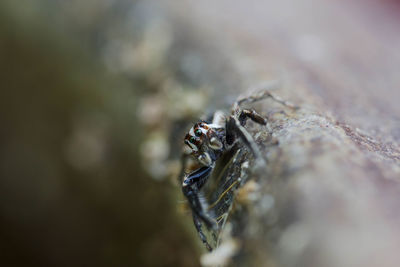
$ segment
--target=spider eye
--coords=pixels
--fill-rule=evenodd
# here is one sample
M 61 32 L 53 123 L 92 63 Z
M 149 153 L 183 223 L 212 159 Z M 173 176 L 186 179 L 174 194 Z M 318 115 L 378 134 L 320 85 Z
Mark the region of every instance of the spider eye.
M 200 135 L 201 137 L 202 133 L 201 129 L 197 129 L 195 132 L 195 135 L 199 137 Z
M 193 143 L 195 142 L 195 137 L 191 136 L 189 140 L 192 144 Z

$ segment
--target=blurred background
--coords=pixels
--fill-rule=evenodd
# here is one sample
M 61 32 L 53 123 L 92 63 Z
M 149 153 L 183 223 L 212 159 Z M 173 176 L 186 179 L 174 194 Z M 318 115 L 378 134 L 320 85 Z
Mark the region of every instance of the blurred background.
M 359 0 L 345 1 L 196 1 L 74 0 L 22 1 L 2 0 L 0 4 L 0 70 L 2 83 L 0 97 L 0 266 L 199 266 L 199 257 L 204 251 L 197 237 L 179 187 L 180 155 L 185 130 L 202 115 L 209 114 L 217 108 L 227 108 L 244 89 L 264 81 L 280 79 L 294 85 L 287 97 L 301 104 L 313 106 L 336 117 L 340 121 L 361 129 L 396 150 L 400 141 L 400 49 L 400 6 L 398 1 Z

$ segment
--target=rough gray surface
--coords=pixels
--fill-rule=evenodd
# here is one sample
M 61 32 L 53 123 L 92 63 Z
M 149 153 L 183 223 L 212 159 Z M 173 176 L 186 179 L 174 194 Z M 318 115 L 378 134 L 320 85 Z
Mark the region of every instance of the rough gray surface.
M 226 93 L 237 96 L 237 91 L 246 92 L 244 85 L 255 86 L 260 80 L 283 79 L 283 86 L 274 93 L 300 106 L 298 111 L 290 111 L 268 100 L 254 107 L 270 118 L 266 129 L 249 126 L 262 148 L 268 163 L 261 175 L 256 173 L 239 189 L 220 242 L 220 248 L 213 253 L 202 257 L 203 265 L 226 264 L 240 266 L 399 266 L 400 258 L 396 251 L 400 244 L 399 231 L 400 216 L 397 207 L 400 202 L 400 166 L 398 90 L 398 75 L 393 75 L 400 65 L 400 59 L 396 47 L 400 43 L 394 25 L 399 25 L 392 13 L 397 6 L 380 5 L 372 0 L 362 6 L 356 1 L 341 5 L 326 1 L 319 3 L 305 0 L 238 4 L 205 2 L 175 6 L 180 21 L 189 21 L 206 33 L 204 39 L 215 41 L 231 55 L 230 62 L 242 83 Z M 188 9 L 195 10 L 190 16 L 180 11 Z M 239 170 L 232 175 L 241 176 Z M 250 170 L 254 167 L 250 161 Z
M 263 131 L 257 128 L 257 140 L 264 149 L 264 154 L 269 162 L 261 174 L 256 174 L 237 192 L 240 199 L 227 222 L 233 225 L 231 238 L 235 239 L 241 249 L 233 260 L 234 265 L 267 266 L 363 266 L 374 266 L 379 263 L 385 266 L 396 266 L 400 260 L 395 252 L 398 244 L 398 229 L 399 217 L 396 211 L 400 189 L 398 181 L 399 171 L 397 159 L 398 152 L 380 147 L 380 144 L 371 138 L 356 132 L 349 132 L 348 126 L 341 125 L 331 118 L 306 109 L 295 111 L 275 112 L 269 115 L 268 129 Z M 266 103 L 263 108 L 267 111 L 272 108 Z

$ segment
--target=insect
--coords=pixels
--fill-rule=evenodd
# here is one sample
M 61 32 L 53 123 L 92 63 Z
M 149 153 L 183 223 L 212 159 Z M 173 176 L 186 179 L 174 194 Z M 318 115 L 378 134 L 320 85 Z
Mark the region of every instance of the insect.
M 258 101 L 267 98 L 271 98 L 280 103 L 288 106 L 292 106 L 281 99 L 274 96 L 267 90 L 261 90 L 247 97 L 238 99 L 232 107 L 231 114 L 227 115 L 220 111 L 215 112 L 211 121 L 200 121 L 194 124 L 184 138 L 184 144 L 188 146 L 191 155 L 200 163 L 201 167 L 188 174 L 184 175 L 182 186 L 182 191 L 187 200 L 192 211 L 193 220 L 196 228 L 202 241 L 208 250 L 212 250 L 202 230 L 202 223 L 212 230 L 218 230 L 218 224 L 207 211 L 206 205 L 202 199 L 200 192 L 210 177 L 218 159 L 227 152 L 231 150 L 237 142 L 242 142 L 253 154 L 256 159 L 263 161 L 262 155 L 258 147 L 250 133 L 245 129 L 246 121 L 249 119 L 260 125 L 266 125 L 268 121 L 253 109 L 242 109 L 241 105 Z

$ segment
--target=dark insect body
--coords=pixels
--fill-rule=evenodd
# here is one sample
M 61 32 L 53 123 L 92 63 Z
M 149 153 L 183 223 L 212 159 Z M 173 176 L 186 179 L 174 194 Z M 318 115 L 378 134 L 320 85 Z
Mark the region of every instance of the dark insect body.
M 212 230 L 218 230 L 218 224 L 208 213 L 200 195 L 200 191 L 210 177 L 218 159 L 233 148 L 237 142 L 242 142 L 253 154 L 256 160 L 263 160 L 261 153 L 253 138 L 245 128 L 246 121 L 250 119 L 256 123 L 263 125 L 267 125 L 267 120 L 260 115 L 253 109 L 241 109 L 240 105 L 257 101 L 267 98 L 271 98 L 280 103 L 289 106 L 291 105 L 274 96 L 267 90 L 263 90 L 246 98 L 242 98 L 234 103 L 231 115 L 227 116 L 221 111 L 216 111 L 211 122 L 201 121 L 197 122 L 189 131 L 185 137 L 184 142 L 190 149 L 190 155 L 194 157 L 201 165 L 198 169 L 184 176 L 182 187 L 183 193 L 187 200 L 192 211 L 193 219 L 196 228 L 202 241 L 208 250 L 212 250 L 202 230 L 202 223 Z

